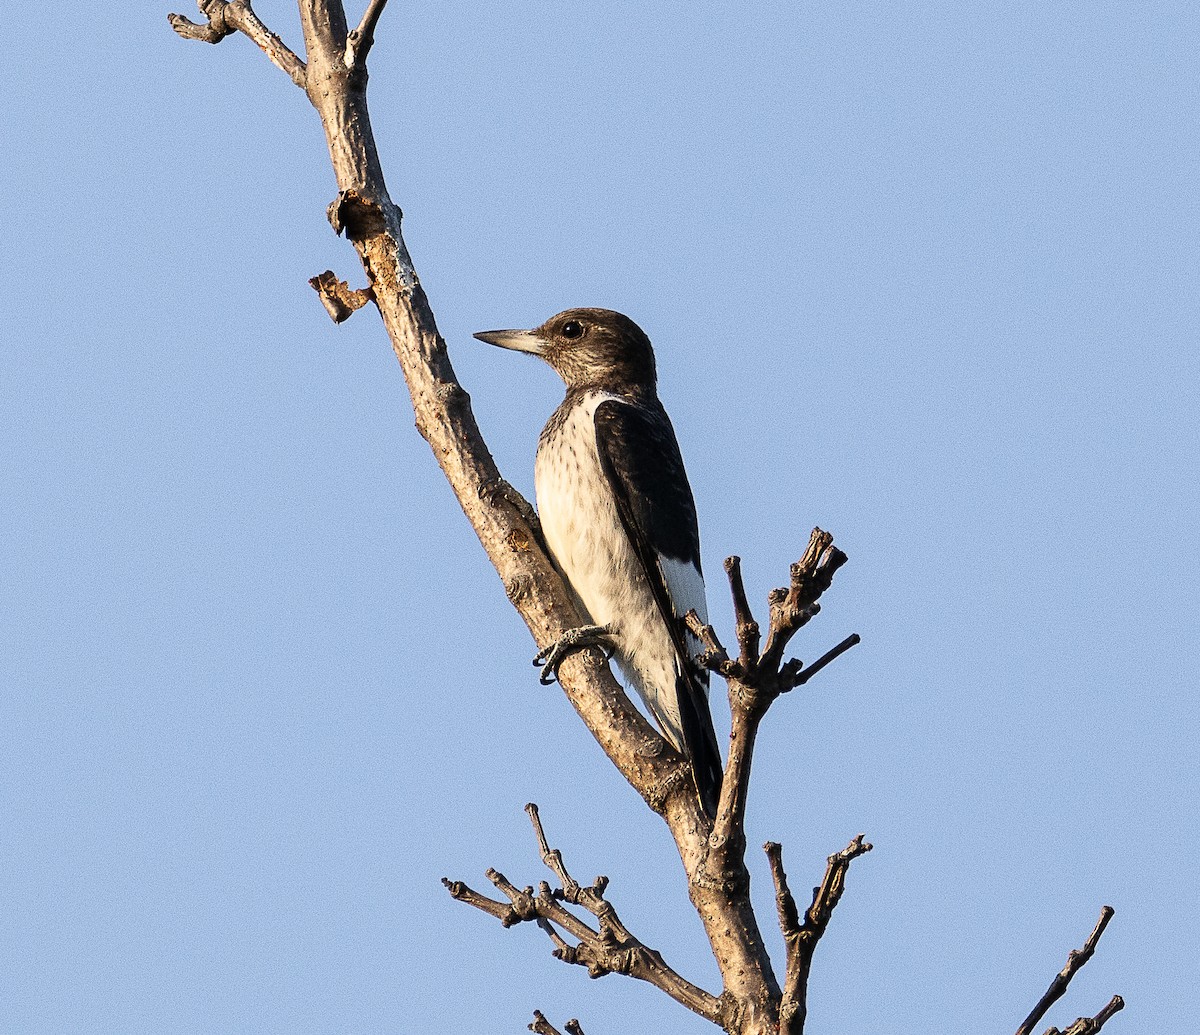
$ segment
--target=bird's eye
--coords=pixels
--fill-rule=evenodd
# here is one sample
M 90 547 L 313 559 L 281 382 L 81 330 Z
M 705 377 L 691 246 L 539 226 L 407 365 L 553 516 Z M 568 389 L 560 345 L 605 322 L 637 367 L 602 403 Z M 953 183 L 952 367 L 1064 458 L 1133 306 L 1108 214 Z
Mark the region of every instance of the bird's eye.
M 578 321 L 572 320 L 565 323 L 562 328 L 561 333 L 562 337 L 569 339 L 579 339 L 584 333 L 584 326 Z

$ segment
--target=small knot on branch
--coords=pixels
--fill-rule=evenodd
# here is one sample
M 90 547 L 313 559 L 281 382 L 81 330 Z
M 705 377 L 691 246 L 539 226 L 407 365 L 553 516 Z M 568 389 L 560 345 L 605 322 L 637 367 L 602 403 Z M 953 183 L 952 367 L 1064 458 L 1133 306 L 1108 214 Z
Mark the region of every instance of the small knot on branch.
M 596 979 L 607 976 L 615 971 L 610 969 L 602 962 L 598 960 L 593 960 L 586 965 L 589 978 Z M 580 962 L 577 958 L 575 962 Z
M 521 574 L 513 577 L 506 581 L 505 590 L 508 598 L 515 603 L 525 598 L 528 594 L 533 584 L 531 576 Z
M 503 927 L 513 927 L 516 923 L 538 919 L 539 914 L 532 887 L 528 886 L 518 890 L 504 875 L 494 868 L 489 868 L 486 872 L 486 876 L 509 901 L 510 906 L 506 914 L 499 917 Z

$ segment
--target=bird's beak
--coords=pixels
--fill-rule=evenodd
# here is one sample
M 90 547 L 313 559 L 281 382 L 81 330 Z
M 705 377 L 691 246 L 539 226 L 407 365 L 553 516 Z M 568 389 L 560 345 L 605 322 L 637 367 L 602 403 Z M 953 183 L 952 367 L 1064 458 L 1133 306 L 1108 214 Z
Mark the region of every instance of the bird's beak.
M 495 330 L 479 332 L 473 335 L 476 339 L 504 348 L 541 356 L 544 346 L 543 340 L 532 330 Z

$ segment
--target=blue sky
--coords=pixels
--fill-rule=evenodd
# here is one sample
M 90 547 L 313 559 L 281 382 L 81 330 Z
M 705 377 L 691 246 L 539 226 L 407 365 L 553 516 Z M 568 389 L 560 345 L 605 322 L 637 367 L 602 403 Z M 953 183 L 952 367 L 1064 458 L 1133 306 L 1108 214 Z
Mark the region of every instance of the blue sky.
M 731 638 L 720 560 L 739 552 L 755 600 L 780 581 L 818 523 L 852 558 L 795 650 L 809 660 L 854 630 L 865 642 L 770 714 L 757 760 L 749 840 L 779 840 L 796 890 L 817 882 L 828 854 L 862 831 L 877 849 L 857 863 L 811 976 L 810 1032 L 1013 1031 L 1107 902 L 1118 910 L 1095 958 L 1048 1021 L 1063 1025 L 1121 993 L 1129 1004 L 1108 1031 L 1161 1030 L 1196 1012 L 1198 937 L 1196 652 L 1200 109 L 1195 57 L 1200 13 L 1184 3 L 805 4 L 391 4 L 371 59 L 374 126 L 411 251 L 490 446 L 508 479 L 530 493 L 536 434 L 562 393 L 550 370 L 471 340 L 479 328 L 533 325 L 568 305 L 606 305 L 634 316 L 657 345 L 661 383 L 697 493 L 713 620 Z M 118 16 L 26 5 L 0 14 L 10 45 L 0 114 L 6 327 L 0 383 L 0 887 L 0 1033 L 521 1031 L 537 1007 L 559 1022 L 578 1015 L 588 1033 L 707 1029 L 653 990 L 557 963 L 540 931 L 507 930 L 445 896 L 443 874 L 482 885 L 489 865 L 523 885 L 543 877 L 522 805 L 531 799 L 579 878 L 605 873 L 625 923 L 695 982 L 718 986 L 666 832 L 615 775 L 558 692 L 536 684 L 529 640 L 420 438 L 382 327 L 370 308 L 335 329 L 305 281 L 327 267 L 360 284 L 352 249 L 332 235 L 322 214 L 335 189 L 319 124 L 301 94 L 243 38 L 211 48 L 175 39 L 158 4 Z M 289 4 L 260 0 L 255 9 L 295 47 L 300 36 Z M 752 851 L 755 894 L 772 939 L 769 872 Z

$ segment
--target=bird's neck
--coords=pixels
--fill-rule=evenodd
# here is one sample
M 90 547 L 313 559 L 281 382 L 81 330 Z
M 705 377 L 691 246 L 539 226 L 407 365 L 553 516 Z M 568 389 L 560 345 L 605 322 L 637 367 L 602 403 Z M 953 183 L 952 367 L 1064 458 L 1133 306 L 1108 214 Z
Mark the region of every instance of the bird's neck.
M 606 379 L 568 384 L 566 397 L 564 404 L 568 405 L 574 402 L 578 402 L 589 396 L 599 394 L 616 397 L 634 404 L 652 405 L 657 403 L 656 386 L 649 384 Z

